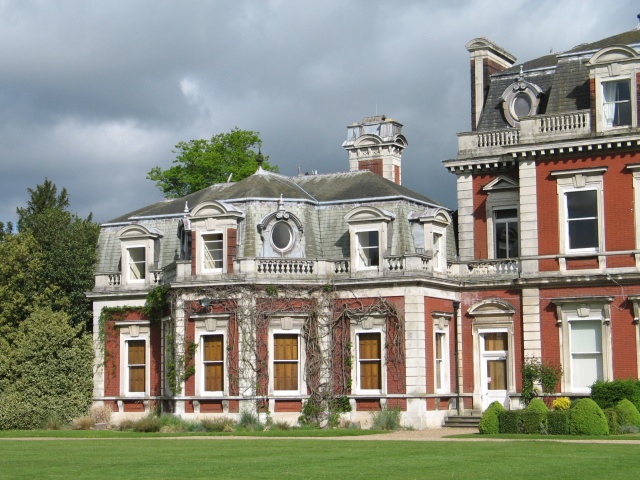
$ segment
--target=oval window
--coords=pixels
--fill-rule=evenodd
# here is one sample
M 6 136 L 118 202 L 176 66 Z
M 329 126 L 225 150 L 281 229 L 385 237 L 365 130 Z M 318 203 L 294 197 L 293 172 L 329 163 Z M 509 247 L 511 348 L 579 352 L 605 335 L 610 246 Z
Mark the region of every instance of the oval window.
M 526 94 L 521 93 L 514 98 L 513 104 L 513 108 L 515 115 L 518 119 L 522 117 L 530 114 L 531 110 L 532 103 L 531 102 L 531 98 Z
M 271 238 L 273 246 L 277 249 L 281 251 L 285 251 L 291 246 L 293 239 L 293 233 L 288 223 L 284 222 L 279 222 L 274 225 L 271 234 Z

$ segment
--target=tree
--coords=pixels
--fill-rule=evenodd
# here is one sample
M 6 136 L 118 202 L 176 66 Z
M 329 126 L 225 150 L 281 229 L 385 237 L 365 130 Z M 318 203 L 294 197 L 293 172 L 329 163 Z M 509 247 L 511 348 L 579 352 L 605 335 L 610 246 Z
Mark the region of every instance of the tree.
M 18 327 L 14 340 L 10 346 L 6 344 L 0 345 L 0 429 L 30 429 L 40 427 L 47 419 L 63 423 L 69 422 L 72 418 L 85 414 L 91 402 L 93 353 L 91 337 L 82 333 L 82 326 L 72 326 L 68 315 L 62 312 L 55 312 L 48 308 L 38 308 Z
M 33 189 L 28 189 L 30 196 L 27 207 L 17 209 L 19 234 L 30 234 L 38 246 L 43 265 L 38 277 L 38 291 L 44 292 L 53 288 L 57 289 L 58 296 L 53 309 L 66 311 L 70 316 L 74 325 L 84 325 L 90 328 L 92 320 L 91 304 L 84 294 L 93 287 L 96 256 L 96 248 L 99 232 L 99 226 L 93 222 L 90 214 L 85 220 L 68 211 L 69 196 L 65 187 L 58 195 L 56 186 L 46 178 L 44 183 Z
M 165 170 L 157 166 L 151 169 L 147 175 L 147 179 L 154 181 L 165 197 L 176 198 L 195 192 L 213 184 L 227 182 L 230 176 L 233 181 L 238 181 L 253 174 L 258 169 L 257 154 L 252 148 L 260 147 L 262 142 L 258 132 L 241 130 L 236 127 L 231 132 L 214 135 L 210 140 L 202 139 L 177 143 L 175 152 L 177 156 L 173 163 L 177 164 Z M 262 165 L 262 169 L 277 172 L 278 168 L 265 160 Z

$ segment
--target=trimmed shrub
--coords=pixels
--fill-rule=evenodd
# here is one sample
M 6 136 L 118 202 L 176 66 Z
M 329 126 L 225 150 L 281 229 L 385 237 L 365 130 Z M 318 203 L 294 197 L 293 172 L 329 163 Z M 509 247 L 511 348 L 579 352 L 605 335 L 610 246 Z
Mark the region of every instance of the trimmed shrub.
M 522 410 L 509 410 L 503 412 L 499 414 L 499 433 L 504 434 L 517 434 L 522 433 Z
M 401 411 L 397 408 L 387 408 L 386 407 L 378 411 L 371 412 L 372 420 L 372 429 L 379 430 L 396 430 L 400 428 Z
M 528 406 L 524 409 L 522 414 L 523 430 L 525 434 L 546 434 L 547 430 L 546 419 L 547 421 L 548 408 L 540 398 L 533 398 L 530 402 Z
M 552 404 L 553 410 L 557 410 L 562 411 L 570 409 L 571 405 L 571 400 L 567 397 L 561 397 L 554 399 Z
M 616 380 L 609 382 L 596 381 L 591 387 L 591 397 L 602 409 L 614 407 L 623 399 L 626 399 L 635 405 L 638 410 L 640 410 L 640 382 L 633 380 Z
M 615 410 L 617 411 L 618 422 L 620 426 L 632 425 L 640 429 L 640 413 L 633 403 L 631 403 L 628 399 L 624 399 L 617 403 Z
M 569 435 L 569 410 L 555 410 L 547 412 L 547 431 L 549 435 Z
M 479 434 L 496 434 L 500 433 L 499 422 L 499 415 L 506 410 L 499 401 L 495 401 L 487 408 L 483 414 L 479 424 Z
M 575 402 L 574 407 L 570 410 L 569 427 L 571 435 L 609 435 L 609 430 L 606 416 L 596 402 L 589 398 L 584 398 Z
M 608 408 L 603 410 L 608 422 L 609 430 L 610 435 L 616 435 L 620 434 L 620 425 L 618 419 L 618 411 L 614 408 Z

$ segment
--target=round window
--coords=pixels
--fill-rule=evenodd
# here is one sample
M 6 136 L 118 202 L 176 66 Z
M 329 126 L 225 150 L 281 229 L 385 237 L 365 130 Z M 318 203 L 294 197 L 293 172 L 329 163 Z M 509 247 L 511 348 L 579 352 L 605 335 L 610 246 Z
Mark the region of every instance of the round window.
M 517 95 L 513 101 L 513 108 L 515 115 L 518 119 L 522 117 L 530 114 L 532 105 L 531 98 L 527 94 L 522 93 Z
M 288 223 L 284 222 L 277 222 L 274 226 L 271 232 L 271 239 L 273 246 L 277 249 L 281 251 L 285 251 L 290 247 L 293 242 L 293 233 L 291 228 Z

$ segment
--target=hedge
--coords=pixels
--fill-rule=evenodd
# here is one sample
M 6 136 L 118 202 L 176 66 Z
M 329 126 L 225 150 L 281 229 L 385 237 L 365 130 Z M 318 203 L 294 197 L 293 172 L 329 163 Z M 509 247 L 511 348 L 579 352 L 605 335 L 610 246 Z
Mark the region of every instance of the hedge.
M 495 401 L 487 408 L 483 414 L 479 424 L 479 434 L 498 434 L 500 429 L 499 428 L 499 414 L 505 411 L 505 408 L 497 401 Z
M 638 410 L 640 410 L 640 382 L 633 380 L 616 380 L 609 382 L 597 381 L 591 387 L 591 398 L 599 405 L 601 409 L 610 408 L 615 408 L 621 400 L 626 399 L 635 405 Z
M 632 403 L 627 399 L 623 399 L 616 405 L 615 409 L 617 413 L 618 419 L 618 424 L 621 426 L 626 426 L 631 425 L 640 428 L 640 413 L 633 403 Z
M 499 433 L 504 434 L 518 434 L 523 432 L 522 427 L 522 410 L 508 410 L 510 411 L 505 411 L 499 414 Z
M 549 435 L 569 435 L 569 410 L 555 410 L 553 411 L 549 411 L 547 415 L 547 431 Z
M 570 411 L 569 423 L 570 435 L 609 435 L 609 429 L 606 416 L 596 402 L 589 398 L 584 398 L 576 401 L 573 407 Z

